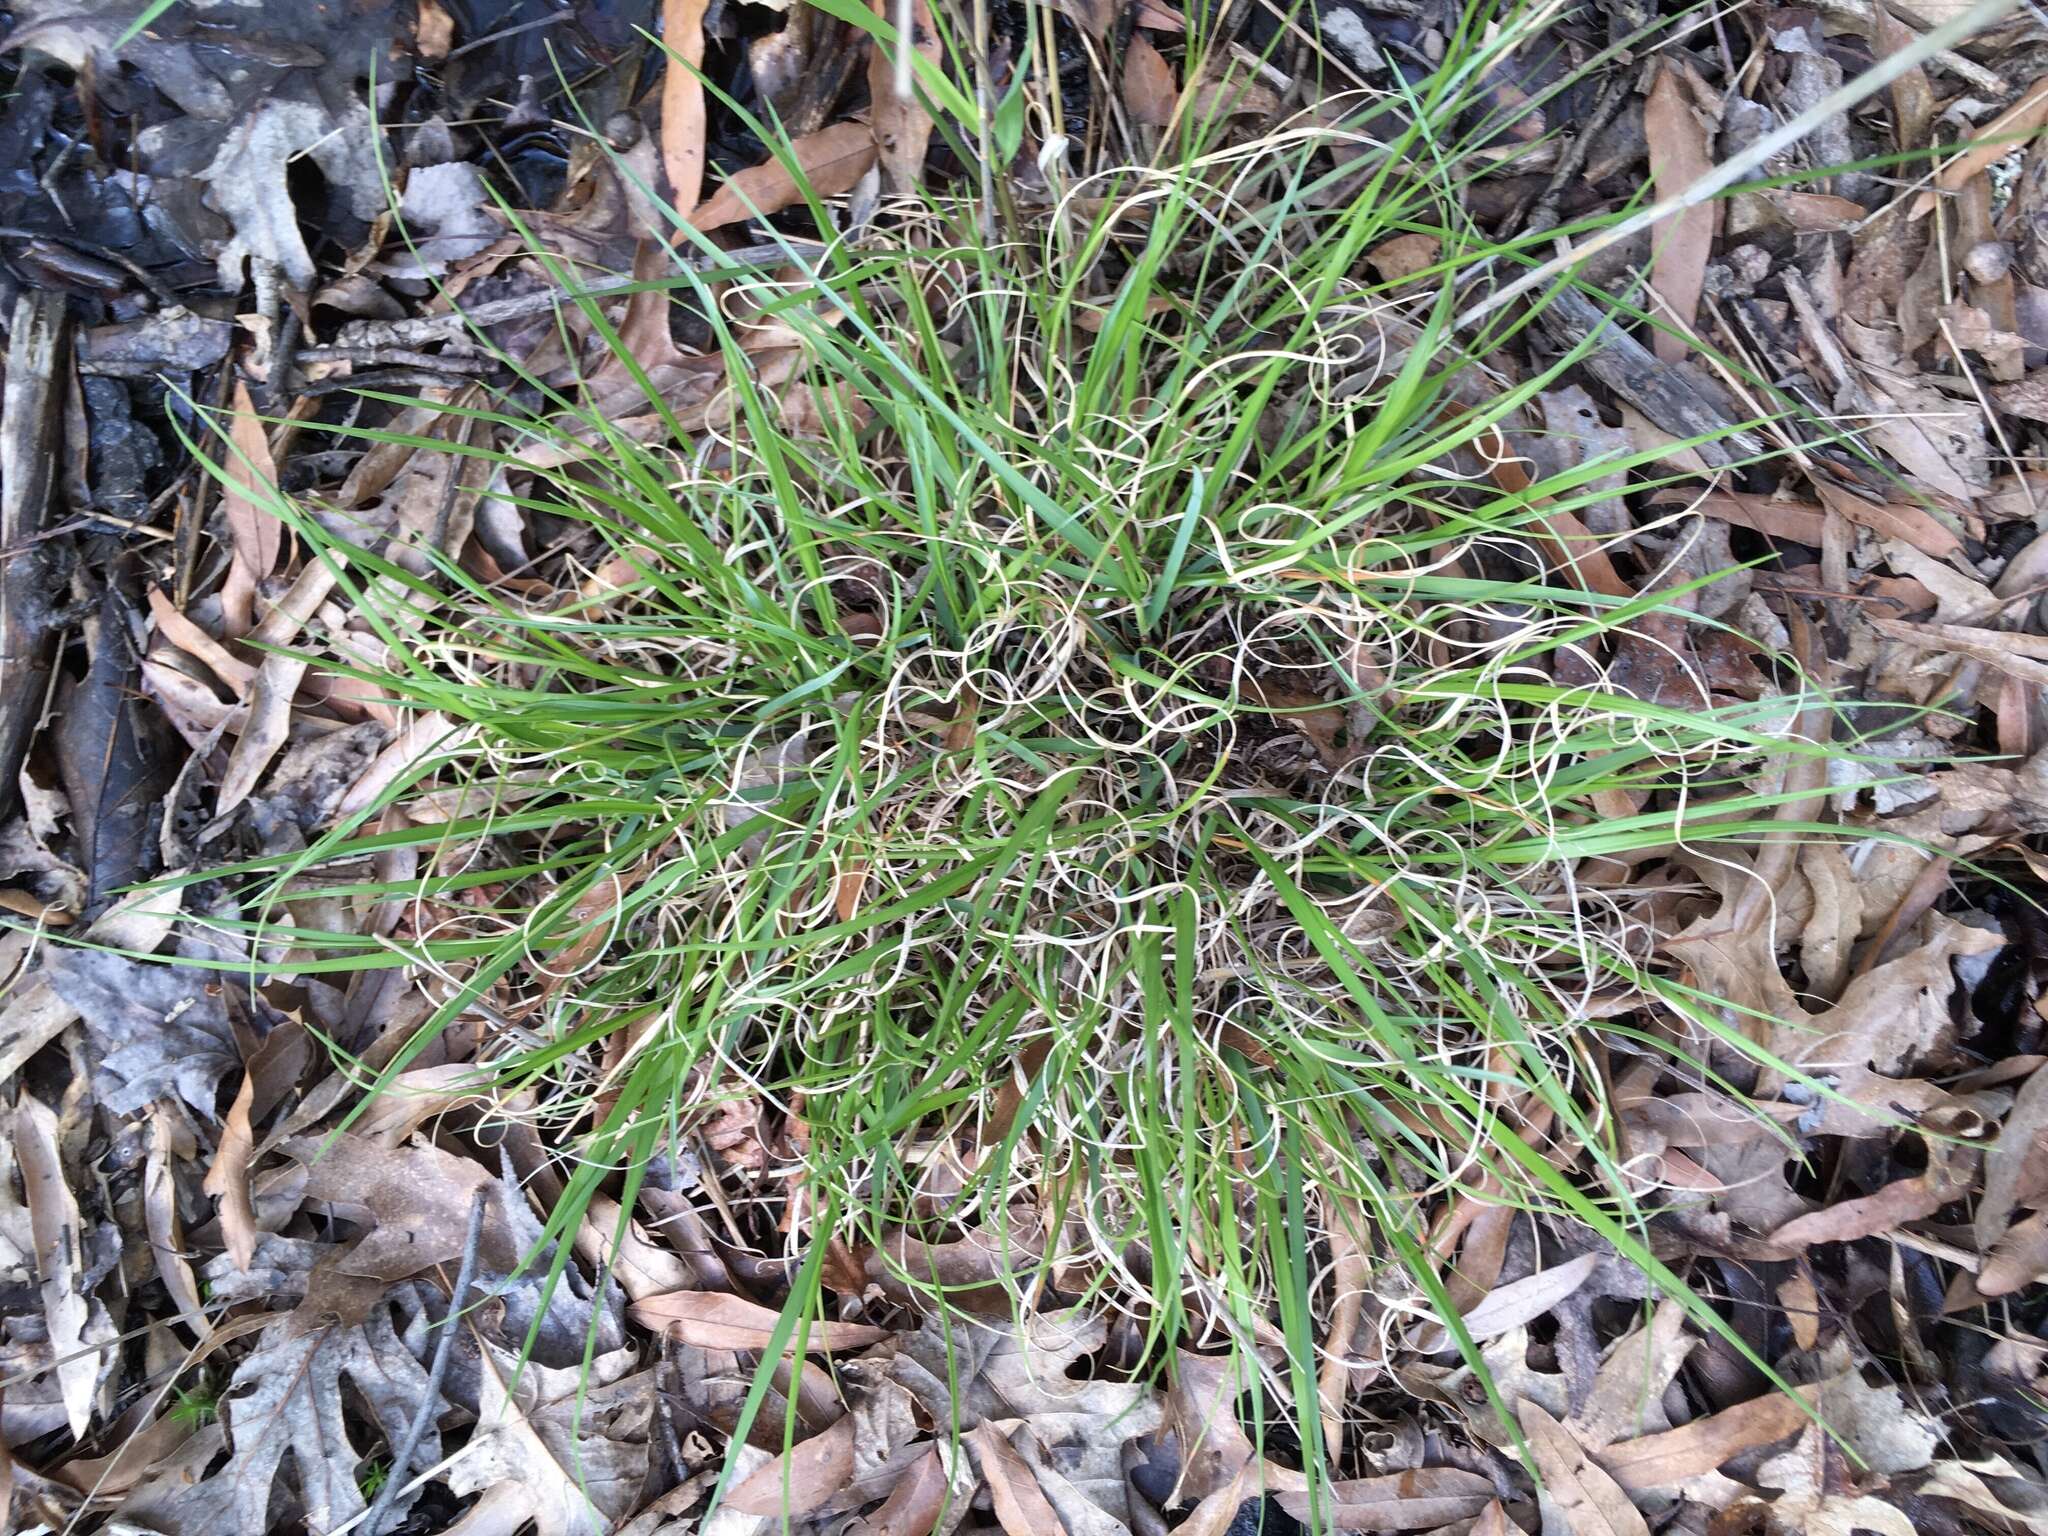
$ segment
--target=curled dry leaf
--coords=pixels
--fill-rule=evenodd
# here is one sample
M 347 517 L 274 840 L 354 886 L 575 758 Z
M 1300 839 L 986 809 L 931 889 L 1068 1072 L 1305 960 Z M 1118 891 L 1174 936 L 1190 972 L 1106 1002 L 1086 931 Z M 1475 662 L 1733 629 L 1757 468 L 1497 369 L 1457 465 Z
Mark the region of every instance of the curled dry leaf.
M 78 1204 L 65 1177 L 59 1150 L 58 1116 L 33 1095 L 21 1094 L 14 1112 L 15 1151 L 29 1210 L 43 1311 L 71 1433 L 83 1439 L 94 1415 L 101 1373 L 111 1363 L 96 1346 L 107 1344 L 113 1331 L 104 1314 L 82 1291 L 84 1272 Z
M 764 1352 L 772 1348 L 782 1318 L 775 1311 L 737 1296 L 717 1292 L 683 1291 L 646 1298 L 631 1305 L 629 1316 L 638 1324 L 666 1332 L 677 1340 L 704 1348 Z M 806 1351 L 834 1351 L 860 1348 L 888 1338 L 887 1330 L 868 1325 L 814 1320 L 804 1332 L 803 1347 Z M 779 1347 L 785 1353 L 797 1348 L 798 1329 L 792 1328 Z
M 254 1152 L 254 1136 L 250 1121 L 256 1081 L 254 1070 L 247 1072 L 223 1125 L 222 1136 L 202 1185 L 205 1192 L 217 1198 L 223 1240 L 236 1269 L 248 1272 L 259 1237 L 249 1189 L 249 1164 Z
M 180 1151 L 191 1152 L 191 1133 L 182 1131 L 167 1107 L 162 1102 L 152 1107 L 149 1146 L 145 1162 L 143 1184 L 143 1213 L 157 1273 L 180 1311 L 192 1316 L 202 1313 L 203 1303 L 185 1248 L 172 1167 Z

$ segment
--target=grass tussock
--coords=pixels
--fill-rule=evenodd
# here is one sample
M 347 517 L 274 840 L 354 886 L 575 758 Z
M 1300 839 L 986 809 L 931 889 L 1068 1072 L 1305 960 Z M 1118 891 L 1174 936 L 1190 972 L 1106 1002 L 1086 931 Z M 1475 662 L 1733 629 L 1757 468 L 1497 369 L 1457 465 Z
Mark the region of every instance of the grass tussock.
M 732 1217 L 752 1242 L 790 1258 L 790 1325 L 834 1309 L 1082 1295 L 1125 1312 L 1148 1349 L 1195 1341 L 1280 1345 L 1297 1403 L 1316 1404 L 1328 1265 L 1366 1277 L 1375 1327 L 1455 1314 L 1436 1237 L 1460 1198 L 1555 1211 L 1590 1228 L 1682 1295 L 1643 1237 L 1655 1192 L 1629 1164 L 1602 1095 L 1612 1047 L 1690 1060 L 1709 1038 L 1745 1050 L 1740 1029 L 1657 968 L 1615 876 L 1632 850 L 1752 840 L 1779 825 L 1765 765 L 1819 749 L 1792 730 L 1800 692 L 1759 705 L 1671 702 L 1615 674 L 1630 649 L 1668 653 L 1673 591 L 1627 600 L 1553 573 L 1549 522 L 1625 459 L 1504 490 L 1497 428 L 1555 376 L 1504 377 L 1481 362 L 1504 335 L 1453 335 L 1460 284 L 1540 258 L 1486 244 L 1456 210 L 1461 167 L 1490 134 L 1479 83 L 1520 34 L 1477 13 L 1428 84 L 1345 125 L 1293 124 L 1244 145 L 1194 125 L 1151 159 L 1064 184 L 989 221 L 967 199 L 923 198 L 780 268 L 673 281 L 724 363 L 716 392 L 687 406 L 596 301 L 569 318 L 562 367 L 430 444 L 552 536 L 583 581 L 574 598 L 357 543 L 324 508 L 290 509 L 394 660 L 375 680 L 444 734 L 438 749 L 310 850 L 257 871 L 266 954 L 300 972 L 407 965 L 441 997 L 386 1084 L 441 1030 L 486 1008 L 478 1067 L 502 1102 L 572 1158 L 557 1231 L 736 1121 L 764 1138 Z M 320 934 L 291 919 L 324 899 L 404 902 L 408 921 L 383 937 Z M 1397 288 L 1376 281 L 1362 255 L 1400 233 L 1436 237 L 1441 262 Z M 872 1250 L 873 1293 L 821 1302 L 832 1237 Z

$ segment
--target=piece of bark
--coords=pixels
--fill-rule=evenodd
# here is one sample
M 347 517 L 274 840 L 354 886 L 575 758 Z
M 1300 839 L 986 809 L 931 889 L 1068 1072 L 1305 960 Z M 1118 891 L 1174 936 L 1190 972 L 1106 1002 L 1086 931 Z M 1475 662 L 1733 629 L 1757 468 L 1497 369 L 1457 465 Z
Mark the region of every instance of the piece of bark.
M 1695 445 L 1695 450 L 1711 468 L 1724 468 L 1738 457 L 1754 454 L 1760 446 L 1750 433 L 1731 431 L 1733 425 L 1722 407 L 1696 386 L 1681 367 L 1662 361 L 1575 289 L 1566 287 L 1552 295 L 1538 315 L 1538 322 L 1555 343 L 1567 350 L 1593 338 L 1583 362 L 1588 372 L 1636 407 L 1657 427 L 1683 440 L 1716 433 L 1718 438 Z
M 53 495 L 68 366 L 65 300 L 53 293 L 29 293 L 18 299 L 13 319 L 0 421 L 0 548 L 8 552 L 0 565 L 0 700 L 0 817 L 8 813 L 18 792 L 16 780 L 45 700 L 54 638 L 61 624 L 49 594 L 46 549 L 40 539 Z

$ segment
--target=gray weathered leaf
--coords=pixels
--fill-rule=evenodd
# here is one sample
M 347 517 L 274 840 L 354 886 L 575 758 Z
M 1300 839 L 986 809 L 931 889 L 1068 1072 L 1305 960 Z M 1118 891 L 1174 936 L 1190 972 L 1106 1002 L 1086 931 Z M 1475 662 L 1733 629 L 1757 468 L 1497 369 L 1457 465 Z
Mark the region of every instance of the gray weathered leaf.
M 447 1483 L 459 1495 L 481 1491 L 484 1496 L 447 1532 L 447 1536 L 476 1536 L 516 1530 L 523 1520 L 531 1520 L 537 1536 L 600 1536 L 637 1504 L 649 1466 L 649 1431 L 654 1411 L 653 1372 L 643 1372 L 602 1385 L 581 1386 L 578 1372 L 529 1367 L 514 1386 L 515 1359 L 486 1344 L 482 1363 L 477 1426 L 467 1448 L 447 1473 Z M 593 1379 L 602 1381 L 607 1360 L 600 1358 Z
M 360 1467 L 370 1446 L 358 1447 L 350 1433 L 343 1386 L 346 1380 L 391 1444 L 401 1439 L 430 1386 L 426 1371 L 393 1325 L 391 1303 L 379 1304 L 360 1326 L 335 1325 L 295 1335 L 289 1320 L 270 1326 L 254 1351 L 239 1364 L 224 1406 L 235 1455 L 222 1476 L 232 1482 L 234 1519 L 241 1536 L 262 1536 L 268 1528 L 272 1489 L 289 1451 L 309 1529 L 326 1531 L 363 1513 L 367 1507 L 359 1488 Z M 440 1459 L 439 1430 L 431 1421 L 416 1453 L 418 1466 L 430 1466 Z
M 175 1092 L 211 1120 L 220 1078 L 240 1061 L 224 1000 L 223 984 L 218 974 L 165 963 L 147 963 L 96 950 L 68 949 L 51 952 L 44 964 L 49 984 L 62 1000 L 77 1011 L 104 1058 L 94 1086 L 99 1102 L 118 1115 L 135 1114 L 152 1100 Z

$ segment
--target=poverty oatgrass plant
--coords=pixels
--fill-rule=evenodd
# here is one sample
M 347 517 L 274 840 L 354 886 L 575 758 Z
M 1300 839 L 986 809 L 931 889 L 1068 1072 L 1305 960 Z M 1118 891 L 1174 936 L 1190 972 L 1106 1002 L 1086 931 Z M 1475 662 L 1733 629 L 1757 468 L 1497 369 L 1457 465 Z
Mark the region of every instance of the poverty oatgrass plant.
M 1495 427 L 1557 374 L 1506 381 L 1476 363 L 1524 320 L 1456 338 L 1453 297 L 1478 268 L 1537 259 L 1479 237 L 1457 207 L 1469 150 L 1488 141 L 1480 81 L 1535 20 L 1474 11 L 1434 75 L 1341 128 L 1297 123 L 1244 145 L 1191 121 L 1151 160 L 1100 171 L 985 226 L 979 206 L 935 194 L 781 263 L 670 279 L 715 340 L 716 383 L 687 408 L 595 299 L 567 314 L 566 355 L 603 361 L 591 390 L 554 375 L 523 398 L 448 407 L 446 435 L 357 434 L 440 454 L 567 549 L 581 587 L 484 581 L 441 554 L 355 534 L 333 509 L 277 502 L 390 648 L 391 670 L 361 674 L 405 703 L 435 749 L 301 854 L 244 866 L 259 954 L 299 974 L 407 966 L 439 999 L 415 1038 L 368 1079 L 387 1086 L 444 1027 L 483 1014 L 478 1080 L 565 1151 L 569 1177 L 549 1235 L 574 1234 L 601 1191 L 627 1210 L 721 1114 L 768 1115 L 782 1159 L 736 1209 L 750 1240 L 787 1248 L 786 1336 L 817 1319 L 832 1237 L 870 1248 L 886 1295 L 939 1310 L 952 1291 L 1003 1287 L 1018 1308 L 1072 1295 L 1127 1314 L 1146 1343 L 1285 1341 L 1279 1381 L 1316 1466 L 1328 1265 L 1366 1274 L 1388 1328 L 1435 1315 L 1474 1365 L 1429 1227 L 1451 1193 L 1557 1213 L 1598 1233 L 1714 1329 L 1726 1325 L 1649 1251 L 1642 1175 L 1624 1166 L 1588 1021 L 1626 994 L 1638 1024 L 1602 1023 L 1605 1041 L 1687 1063 L 1702 1038 L 1753 1052 L 1739 1021 L 1661 973 L 1592 865 L 1637 850 L 1788 835 L 1768 768 L 1832 748 L 1794 726 L 1827 713 L 1786 659 L 1785 696 L 1750 705 L 1673 704 L 1616 675 L 1629 655 L 1682 664 L 1667 627 L 1685 585 L 1631 600 L 1545 576 L 1555 523 L 1625 459 L 1503 490 Z M 407 936 L 313 932 L 287 916 L 320 900 L 404 903 Z M 1440 241 L 1437 265 L 1398 289 L 1369 279 L 1361 254 L 1403 232 Z

